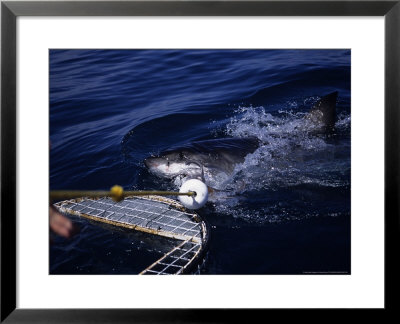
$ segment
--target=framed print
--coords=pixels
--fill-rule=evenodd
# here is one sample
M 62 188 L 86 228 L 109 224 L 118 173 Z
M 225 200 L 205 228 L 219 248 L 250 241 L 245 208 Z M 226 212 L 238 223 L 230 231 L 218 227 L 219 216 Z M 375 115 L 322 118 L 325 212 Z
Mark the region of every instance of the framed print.
M 400 4 L 396 1 L 92 1 L 3 1 L 1 8 L 2 40 L 1 163 L 1 320 L 7 322 L 47 322 L 227 321 L 239 312 L 247 316 L 271 309 L 394 309 L 393 291 L 399 286 L 393 261 L 398 251 L 398 187 L 399 27 Z

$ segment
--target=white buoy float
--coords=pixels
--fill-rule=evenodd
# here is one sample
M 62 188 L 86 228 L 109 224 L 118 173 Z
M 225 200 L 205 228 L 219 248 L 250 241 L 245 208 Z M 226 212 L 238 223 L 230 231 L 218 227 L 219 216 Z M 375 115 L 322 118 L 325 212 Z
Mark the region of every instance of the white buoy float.
M 203 207 L 206 203 L 208 199 L 208 189 L 206 185 L 201 181 L 197 179 L 190 179 L 185 182 L 181 187 L 179 191 L 181 193 L 195 192 L 196 194 L 193 196 L 178 196 L 180 201 L 186 208 L 194 210 Z

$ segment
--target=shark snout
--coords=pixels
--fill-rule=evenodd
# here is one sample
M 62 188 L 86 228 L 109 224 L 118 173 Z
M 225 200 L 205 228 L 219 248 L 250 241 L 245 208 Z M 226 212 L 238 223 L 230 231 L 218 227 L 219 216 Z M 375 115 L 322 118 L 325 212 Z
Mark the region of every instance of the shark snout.
M 151 168 L 153 168 L 157 166 L 158 165 L 154 160 L 153 158 L 148 158 L 144 160 L 144 163 L 146 167 L 150 169 Z
M 168 162 L 163 158 L 159 157 L 149 157 L 144 160 L 144 163 L 147 168 L 151 170 L 152 169 L 159 168 L 164 166 L 167 165 Z

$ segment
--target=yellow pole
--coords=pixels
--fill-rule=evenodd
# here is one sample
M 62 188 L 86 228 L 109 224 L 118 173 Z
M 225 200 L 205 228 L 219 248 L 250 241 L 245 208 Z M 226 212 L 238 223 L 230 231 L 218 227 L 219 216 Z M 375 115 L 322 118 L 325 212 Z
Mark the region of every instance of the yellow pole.
M 88 197 L 97 198 L 106 196 L 110 196 L 113 200 L 118 202 L 122 200 L 128 196 L 145 196 L 150 195 L 173 196 L 178 196 L 183 195 L 190 196 L 194 196 L 197 194 L 194 192 L 190 192 L 184 193 L 169 191 L 124 191 L 121 186 L 116 185 L 111 188 L 110 191 L 57 191 L 50 191 L 50 200 L 57 200 L 70 199 L 82 197 Z

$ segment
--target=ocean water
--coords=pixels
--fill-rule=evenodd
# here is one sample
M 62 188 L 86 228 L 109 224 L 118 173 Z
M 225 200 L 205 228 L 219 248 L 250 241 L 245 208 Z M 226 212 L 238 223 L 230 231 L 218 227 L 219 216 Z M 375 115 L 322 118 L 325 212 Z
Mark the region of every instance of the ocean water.
M 233 174 L 220 178 L 207 177 L 207 183 L 218 190 L 198 213 L 208 223 L 210 234 L 207 255 L 201 266 L 200 274 L 269 274 L 350 273 L 351 105 L 351 50 L 49 50 L 50 76 L 50 189 L 108 190 L 114 183 L 133 190 L 177 190 L 181 184 L 178 179 L 162 179 L 150 173 L 143 163 L 144 159 L 171 147 L 199 140 L 230 137 L 258 137 L 261 146 L 240 164 L 236 165 Z M 50 274 L 137 274 L 175 246 L 170 240 L 94 222 L 74 216 L 68 216 L 81 230 L 72 239 L 64 239 L 51 233 L 50 256 Z M 304 117 L 318 99 L 332 91 L 338 91 L 336 124 L 333 132 L 323 133 L 314 131 Z

